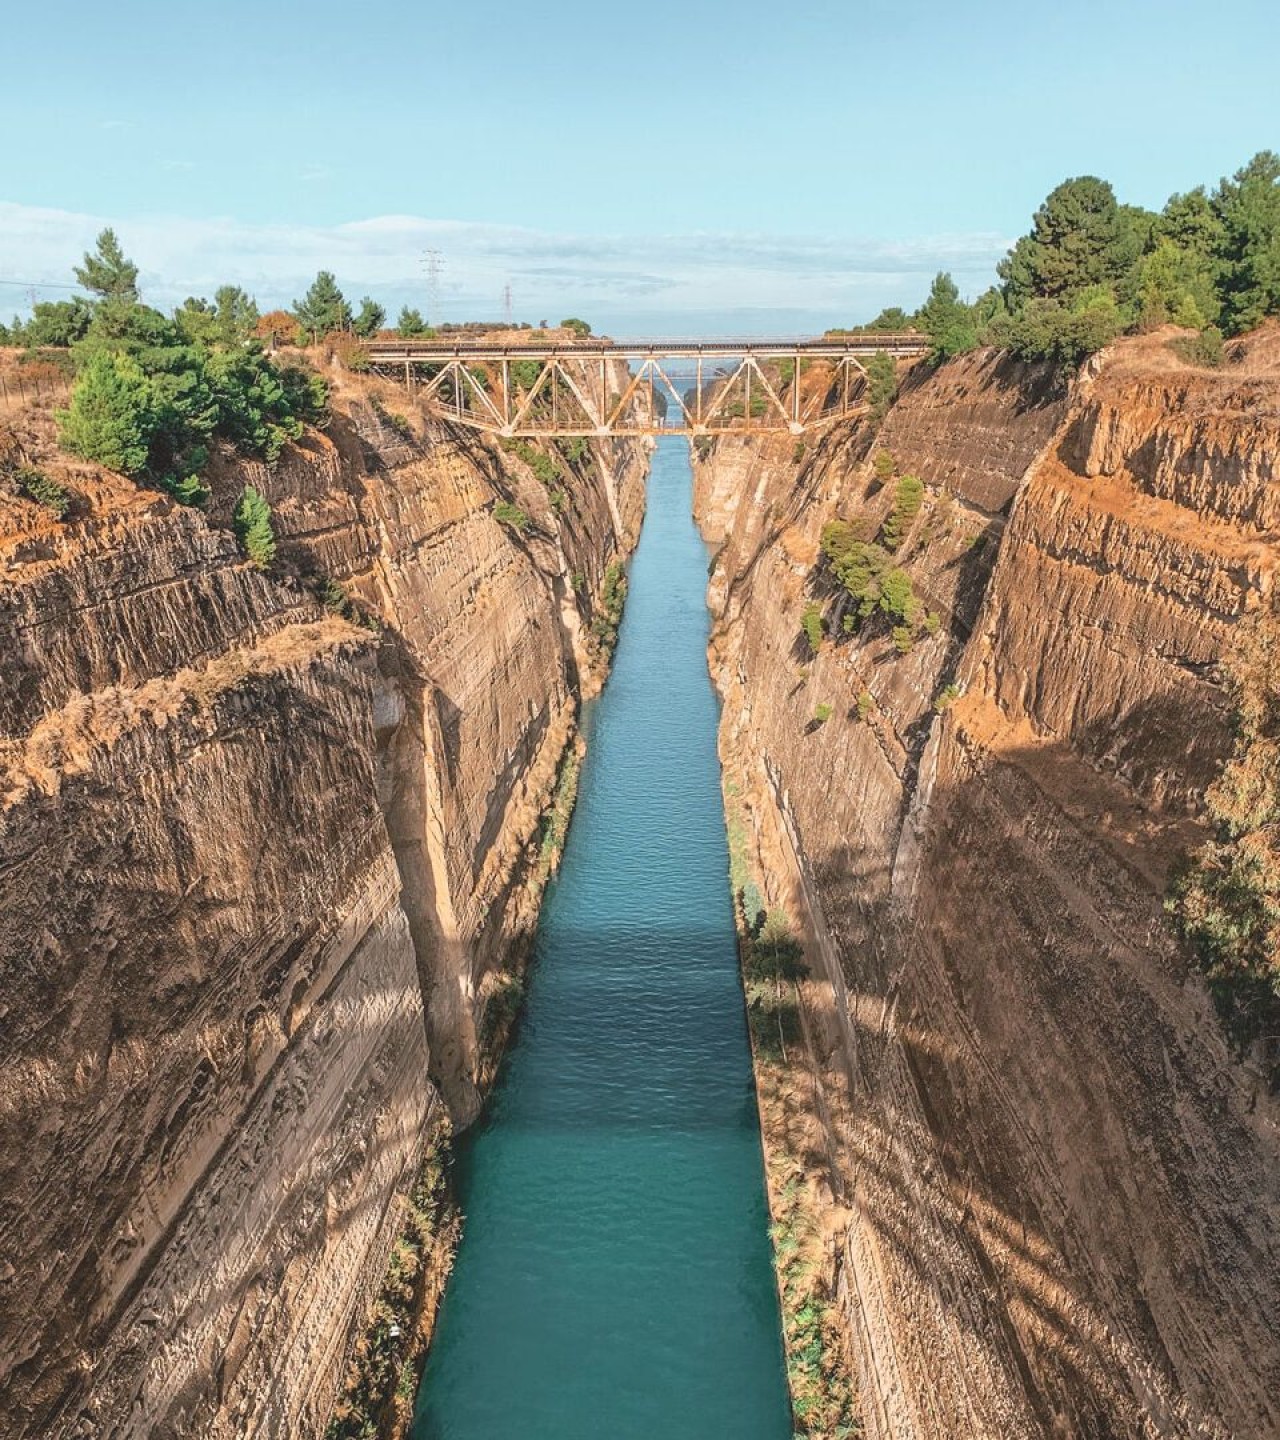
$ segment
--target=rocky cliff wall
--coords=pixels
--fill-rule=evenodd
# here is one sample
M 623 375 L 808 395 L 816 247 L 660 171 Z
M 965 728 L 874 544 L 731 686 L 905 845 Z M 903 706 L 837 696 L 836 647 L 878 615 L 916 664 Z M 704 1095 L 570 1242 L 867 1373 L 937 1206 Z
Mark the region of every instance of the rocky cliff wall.
M 634 542 L 642 512 L 645 453 L 637 447 L 594 448 L 565 470 L 562 509 L 515 456 L 417 414 L 391 386 L 343 381 L 328 432 L 311 434 L 272 469 L 220 458 L 207 517 L 52 452 L 50 416 L 36 409 L 13 428 L 7 443 L 69 483 L 76 505 L 64 524 L 12 493 L 0 494 L 0 859 L 0 1407 L 15 1438 L 318 1435 L 339 1384 L 349 1338 L 380 1275 L 436 1104 L 467 1120 L 476 1107 L 476 1034 L 492 981 L 533 925 L 532 841 L 584 688 L 598 665 L 583 637 L 604 568 Z M 246 481 L 268 496 L 282 552 L 268 575 L 246 564 L 224 523 Z M 531 516 L 523 535 L 496 521 L 492 506 L 507 497 Z
M 1276 556 L 1277 376 L 1191 373 L 1148 341 L 1129 343 L 1059 399 L 1047 377 L 980 354 L 908 380 L 878 439 L 855 427 L 795 456 L 790 444 L 722 442 L 696 473 L 700 516 L 721 548 L 712 582 L 712 667 L 726 701 L 720 741 L 727 777 L 741 796 L 767 898 L 801 923 L 815 977 L 800 987 L 814 1108 L 825 1137 L 811 1159 L 832 1220 L 833 1252 L 869 1436 L 886 1437 L 1272 1436 L 1280 1434 L 1280 1129 L 1259 1072 L 1230 1056 L 1205 993 L 1171 938 L 1161 912 L 1170 863 L 1199 836 L 1198 801 L 1229 746 L 1228 718 L 1214 668 L 1237 618 L 1271 590 Z M 927 482 L 925 501 L 895 558 L 936 620 L 902 655 L 881 619 L 843 636 L 840 588 L 818 564 L 821 525 L 836 516 L 878 526 L 893 500 L 867 462 L 880 445 Z M 821 604 L 831 631 L 815 657 L 799 630 L 802 608 Z

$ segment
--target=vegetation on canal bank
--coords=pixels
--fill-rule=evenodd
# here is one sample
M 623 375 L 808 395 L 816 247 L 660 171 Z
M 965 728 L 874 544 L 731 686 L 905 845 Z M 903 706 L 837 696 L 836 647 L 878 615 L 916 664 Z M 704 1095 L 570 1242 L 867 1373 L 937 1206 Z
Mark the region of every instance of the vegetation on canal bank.
M 353 1348 L 342 1389 L 325 1432 L 325 1440 L 395 1440 L 408 1434 L 417 1388 L 438 1306 L 456 1246 L 461 1221 L 449 1193 L 447 1167 L 451 1133 L 448 1119 L 441 1113 L 431 1129 L 417 1182 L 403 1204 L 403 1219 L 380 1287 L 370 1307 L 363 1330 Z
M 803 1055 L 805 1043 L 798 982 L 808 973 L 803 950 L 785 913 L 776 910 L 766 915 L 760 890 L 752 879 L 746 825 L 739 786 L 726 774 L 724 788 L 730 867 L 772 1223 L 770 1227 L 795 1435 L 810 1440 L 844 1440 L 862 1433 L 856 1414 L 853 1369 L 842 1319 L 835 1305 L 835 1270 L 825 1241 L 818 1190 L 806 1166 L 805 1131 L 819 1121 Z

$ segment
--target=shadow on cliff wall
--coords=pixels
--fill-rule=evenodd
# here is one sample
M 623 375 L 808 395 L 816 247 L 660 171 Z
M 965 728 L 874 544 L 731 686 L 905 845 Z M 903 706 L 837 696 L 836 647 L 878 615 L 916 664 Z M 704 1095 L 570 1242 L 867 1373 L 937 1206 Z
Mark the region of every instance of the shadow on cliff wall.
M 840 1146 L 858 1198 L 854 1256 L 882 1267 L 857 1293 L 887 1294 L 891 1324 L 918 1326 L 929 1309 L 962 1336 L 960 1353 L 983 1354 L 1026 1399 L 1041 1435 L 1132 1436 L 1154 1417 L 1177 1437 L 1214 1432 L 1280 1436 L 1280 1271 L 1280 1157 L 1273 1135 L 1250 1122 L 1254 1104 L 1269 1105 L 1258 1077 L 1233 1063 L 1199 980 L 1188 973 L 1137 858 L 1104 838 L 1112 815 L 1090 815 L 1089 766 L 1063 745 L 986 754 L 980 772 L 943 773 L 929 799 L 917 880 L 840 845 L 807 860 L 850 996 L 847 1021 L 811 1012 L 839 1118 Z M 940 1396 L 957 1383 L 956 1356 L 920 1341 L 918 1385 Z M 1142 844 L 1167 843 L 1177 818 L 1166 816 Z M 1139 706 L 1133 724 L 1159 723 Z M 1116 784 L 1101 791 L 1114 806 Z

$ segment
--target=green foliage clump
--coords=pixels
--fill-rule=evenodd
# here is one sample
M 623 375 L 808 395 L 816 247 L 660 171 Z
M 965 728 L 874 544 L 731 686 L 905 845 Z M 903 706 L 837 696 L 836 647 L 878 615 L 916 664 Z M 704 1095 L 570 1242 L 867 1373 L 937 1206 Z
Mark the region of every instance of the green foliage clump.
M 434 338 L 436 331 L 427 324 L 419 311 L 406 305 L 402 308 L 397 321 L 397 334 L 402 338 Z
M 351 326 L 354 333 L 363 339 L 372 339 L 383 327 L 386 320 L 386 311 L 369 296 L 364 296 L 361 301 L 359 310 L 352 319 Z
M 539 868 L 543 878 L 554 872 L 562 855 L 576 799 L 580 774 L 580 761 L 576 751 L 570 747 L 562 759 L 552 800 L 543 818 L 539 846 Z
M 885 352 L 878 352 L 871 356 L 866 365 L 867 379 L 867 397 L 873 422 L 878 424 L 884 419 L 897 396 L 898 390 L 897 366 L 893 357 Z
M 950 275 L 940 271 L 936 276 L 929 296 L 918 312 L 918 322 L 931 341 L 930 357 L 936 363 L 974 349 L 978 342 L 977 325 L 972 307 L 961 300 L 958 288 Z
M 529 526 L 530 520 L 528 514 L 518 506 L 505 500 L 500 500 L 495 505 L 493 511 L 494 518 L 501 524 L 507 525 L 518 534 L 523 535 Z
M 820 538 L 820 547 L 825 556 L 833 562 L 838 562 L 847 556 L 854 546 L 868 538 L 866 525 L 859 521 L 851 522 L 837 519 L 827 522 L 822 528 Z
M 1209 326 L 1197 335 L 1176 337 L 1169 343 L 1172 350 L 1187 363 L 1204 368 L 1218 368 L 1223 364 L 1225 356 L 1223 334 L 1216 326 Z
M 893 455 L 886 450 L 880 449 L 873 458 L 873 472 L 877 480 L 882 484 L 887 484 L 896 472 L 897 464 Z
M 324 379 L 299 365 L 278 365 L 265 354 L 257 337 L 258 313 L 254 301 L 236 286 L 220 286 L 212 304 L 193 297 L 182 303 L 172 320 L 136 300 L 135 269 L 120 253 L 115 238 L 105 231 L 77 274 L 89 277 L 100 299 L 88 304 L 90 320 L 72 344 L 71 358 L 78 376 L 68 408 L 58 414 L 60 440 L 65 449 L 163 489 L 184 503 L 201 505 L 208 495 L 198 477 L 215 438 L 274 463 L 287 442 L 300 436 L 306 423 L 322 419 L 328 403 Z
M 257 568 L 265 570 L 275 558 L 277 547 L 271 520 L 271 509 L 264 497 L 253 486 L 245 486 L 233 513 L 233 528 L 244 553 Z
M 70 508 L 70 495 L 64 487 L 35 467 L 24 465 L 14 471 L 14 478 L 21 494 L 41 505 L 59 520 L 64 519 Z
M 815 707 L 813 715 L 813 722 L 816 726 L 820 726 L 824 724 L 830 719 L 833 712 L 833 708 L 831 704 L 827 702 L 820 702 Z
M 58 412 L 59 440 L 64 449 L 129 476 L 141 476 L 148 466 L 151 441 L 160 423 L 154 391 L 139 363 L 127 354 L 102 350 L 93 356 L 77 383 L 68 410 Z
M 301 301 L 296 301 L 292 312 L 300 329 L 316 341 L 331 333 L 351 330 L 353 319 L 351 309 L 331 272 L 321 270 Z
M 440 1120 L 430 1134 L 420 1174 L 405 1204 L 403 1223 L 392 1250 L 383 1281 L 371 1305 L 325 1433 L 325 1440 L 374 1440 L 386 1431 L 392 1415 L 406 1426 L 411 1414 L 418 1372 L 426 1346 L 426 1335 L 417 1323 L 431 1274 L 448 1266 L 457 1234 L 457 1219 L 449 1198 L 446 1171 L 450 1140 L 448 1120 Z
M 933 708 L 937 714 L 943 714 L 955 700 L 959 698 L 961 693 L 960 687 L 954 682 L 949 682 L 936 696 L 933 703 Z
M 558 440 L 557 446 L 564 458 L 572 465 L 578 464 L 589 455 L 590 443 L 586 436 L 576 436 Z
M 576 337 L 584 339 L 590 336 L 593 328 L 581 318 L 571 317 L 561 321 L 560 328 L 570 330 Z
M 1243 622 L 1223 667 L 1236 707 L 1236 740 L 1232 756 L 1204 800 L 1215 832 L 1175 882 L 1169 906 L 1206 977 L 1225 1026 L 1239 1047 L 1265 1036 L 1274 1073 L 1280 1033 L 1280 614 L 1269 610 Z
M 882 527 L 881 538 L 886 550 L 897 551 L 923 503 L 924 493 L 923 483 L 915 476 L 908 475 L 900 478 L 897 484 L 893 506 Z
M 864 690 L 859 693 L 856 703 L 856 709 L 859 720 L 866 721 L 874 708 L 874 698 L 869 691 Z
M 802 613 L 801 625 L 811 652 L 816 655 L 819 651 L 824 637 L 824 625 L 821 605 L 816 602 L 810 602 Z
M 175 311 L 174 320 L 186 343 L 210 349 L 221 347 L 229 348 L 247 345 L 255 336 L 260 317 L 257 305 L 240 287 L 228 285 L 217 288 L 212 303 L 200 297 L 190 297 Z
M 949 275 L 939 273 L 926 300 L 914 316 L 890 309 L 864 330 L 919 328 L 928 334 L 935 363 L 984 344 L 1007 348 L 1023 359 L 1050 362 L 1063 376 L 1122 333 L 1171 323 L 1202 332 L 1214 326 L 1230 337 L 1280 313 L 1280 155 L 1264 150 L 1210 193 L 1203 187 L 1172 196 L 1160 213 L 1119 202 L 1110 184 L 1094 175 L 1070 178 L 1053 189 L 1035 213 L 1029 233 L 1021 237 L 997 267 L 1002 284 L 967 304 Z M 871 394 L 873 414 L 882 403 Z
M 515 361 L 510 364 L 509 371 L 511 382 L 519 390 L 527 393 L 533 389 L 542 374 L 543 368 L 543 362 L 533 359 Z
M 555 458 L 527 441 L 516 439 L 505 439 L 501 442 L 504 449 L 515 456 L 531 469 L 536 479 L 546 487 L 551 488 L 561 479 L 562 471 Z
M 606 569 L 601 586 L 599 610 L 591 626 L 591 634 L 601 654 L 606 658 L 611 655 L 617 641 L 627 590 L 627 580 L 625 568 L 620 561 L 612 561 Z

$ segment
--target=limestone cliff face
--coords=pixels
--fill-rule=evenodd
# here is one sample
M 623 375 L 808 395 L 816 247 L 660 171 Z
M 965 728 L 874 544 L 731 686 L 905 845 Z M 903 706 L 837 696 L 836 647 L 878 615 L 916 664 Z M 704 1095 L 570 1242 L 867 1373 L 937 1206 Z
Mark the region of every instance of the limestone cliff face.
M 1276 375 L 1203 375 L 1179 367 L 1153 342 L 1132 342 L 1081 379 L 1068 403 L 1038 374 L 978 354 L 909 381 L 878 438 L 929 490 L 898 558 L 940 624 L 903 655 L 874 623 L 809 655 L 798 617 L 811 597 L 838 616 L 838 588 L 815 567 L 823 521 L 887 510 L 866 462 L 873 438 L 857 430 L 834 434 L 795 463 L 789 445 L 722 443 L 696 473 L 703 525 L 723 542 L 713 580 L 713 670 L 725 695 L 721 753 L 749 808 L 768 898 L 800 917 L 817 975 L 802 991 L 817 1111 L 826 1127 L 841 1286 L 868 1435 L 882 1437 L 1278 1436 L 1280 1429 L 1280 1117 L 1256 1070 L 1230 1057 L 1205 993 L 1171 939 L 1160 909 L 1171 861 L 1199 835 L 1199 798 L 1229 747 L 1228 716 L 1213 674 L 1233 624 L 1273 585 L 1280 454 Z
M 592 450 L 566 479 L 563 514 L 515 457 L 412 413 L 388 386 L 346 384 L 327 433 L 307 437 L 272 470 L 227 459 L 215 466 L 208 518 L 84 465 L 60 472 L 77 494 L 76 511 L 60 526 L 30 503 L 0 493 L 0 1316 L 0 1412 L 15 1437 L 293 1436 L 319 1434 L 339 1380 L 350 1332 L 379 1276 L 434 1105 L 467 1119 L 475 1110 L 476 1029 L 491 977 L 531 928 L 530 842 L 593 662 L 581 638 L 604 567 L 633 543 L 642 513 L 645 454 L 637 447 Z M 282 559 L 268 576 L 248 566 L 222 524 L 247 480 L 271 500 Z M 313 576 L 342 583 L 372 625 L 325 612 Z M 31 416 L 21 437 L 29 460 L 52 464 L 47 416 Z M 507 497 L 532 517 L 523 538 L 493 519 L 494 501 Z

